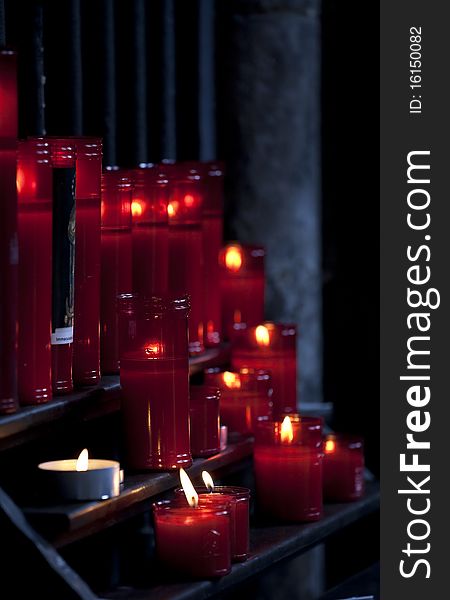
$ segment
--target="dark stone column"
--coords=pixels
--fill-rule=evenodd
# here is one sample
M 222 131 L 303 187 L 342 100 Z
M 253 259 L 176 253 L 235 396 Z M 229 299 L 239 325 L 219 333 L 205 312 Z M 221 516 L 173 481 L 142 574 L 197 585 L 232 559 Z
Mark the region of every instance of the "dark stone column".
M 222 3 L 218 26 L 226 29 L 220 34 L 220 54 L 218 60 L 218 90 L 221 154 L 226 157 L 228 169 L 226 196 L 229 227 L 227 237 L 249 242 L 261 242 L 267 247 L 267 318 L 297 322 L 300 329 L 299 346 L 300 397 L 302 402 L 320 401 L 322 397 L 321 299 L 320 128 L 320 0 L 242 0 Z

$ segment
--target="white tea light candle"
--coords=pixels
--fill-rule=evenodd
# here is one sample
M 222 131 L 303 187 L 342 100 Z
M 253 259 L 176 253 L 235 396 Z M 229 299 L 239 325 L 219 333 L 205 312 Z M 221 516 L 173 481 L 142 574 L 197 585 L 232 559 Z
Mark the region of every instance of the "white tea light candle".
M 38 465 L 42 477 L 45 477 L 48 486 L 60 499 L 77 501 L 98 500 L 103 500 L 120 495 L 120 465 L 117 461 L 97 459 L 89 459 L 87 449 L 84 449 L 77 459 L 56 460 L 42 463 Z

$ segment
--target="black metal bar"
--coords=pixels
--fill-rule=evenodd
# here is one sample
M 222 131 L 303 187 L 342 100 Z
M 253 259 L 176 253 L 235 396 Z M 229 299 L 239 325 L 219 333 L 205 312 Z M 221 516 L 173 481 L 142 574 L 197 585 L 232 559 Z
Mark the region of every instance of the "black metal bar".
M 146 51 L 146 4 L 145 0 L 134 0 L 133 7 L 133 18 L 134 26 L 133 30 L 134 50 L 134 98 L 135 102 L 134 121 L 135 153 L 135 163 L 148 162 L 147 129 L 147 89 L 146 82 L 147 74 Z
M 198 25 L 198 60 L 199 70 L 198 93 L 198 115 L 199 137 L 199 160 L 211 160 L 216 158 L 216 137 L 215 114 L 215 20 L 215 3 L 210 0 L 199 0 Z
M 176 125 L 176 58 L 175 35 L 175 11 L 174 0 L 164 0 L 163 4 L 162 27 L 162 72 L 163 76 L 162 83 L 162 122 L 161 149 L 162 157 L 167 158 L 177 158 Z
M 5 9 L 4 0 L 0 0 L 0 47 L 4 47 L 6 44 L 6 40 L 5 19 Z

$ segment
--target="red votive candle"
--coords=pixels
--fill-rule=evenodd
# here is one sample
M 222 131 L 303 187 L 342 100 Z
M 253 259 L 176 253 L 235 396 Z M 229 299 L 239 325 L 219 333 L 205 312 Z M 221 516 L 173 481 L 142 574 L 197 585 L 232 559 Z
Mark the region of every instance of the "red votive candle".
M 236 331 L 260 323 L 264 318 L 264 290 L 265 286 L 264 267 L 265 250 L 262 246 L 244 245 L 237 243 L 230 243 L 220 250 L 219 263 L 221 270 L 222 322 L 223 331 L 229 339 L 233 339 Z
M 173 165 L 164 165 L 169 171 L 170 200 L 168 205 L 169 227 L 169 287 L 173 293 L 179 294 L 188 293 L 191 298 L 191 311 L 189 321 L 189 352 L 194 355 L 204 351 L 203 336 L 203 285 L 204 281 L 203 272 L 204 265 L 203 260 L 202 221 L 203 183 L 199 172 L 187 164 L 180 163 Z
M 220 415 L 222 423 L 228 426 L 228 430 L 240 433 L 244 435 L 254 433 L 259 417 L 270 417 L 272 413 L 272 388 L 271 377 L 268 371 L 259 369 L 243 368 L 234 373 L 229 371 L 221 372 L 216 368 L 205 370 L 205 384 L 217 386 L 221 390 L 220 407 Z
M 51 365 L 52 286 L 52 172 L 50 147 L 48 141 L 35 139 L 20 142 L 18 148 L 17 181 L 19 249 L 19 322 L 18 367 L 19 398 L 22 405 L 28 405 L 45 403 L 52 398 Z
M 297 369 L 296 346 L 296 325 L 266 322 L 260 325 L 243 330 L 237 333 L 233 341 L 231 365 L 235 369 L 243 367 L 250 367 L 267 369 L 271 371 L 273 386 L 273 413 L 278 418 L 283 412 L 297 412 Z
M 52 352 L 52 387 L 54 395 L 70 393 L 73 389 L 72 372 L 73 344 L 73 330 L 75 298 L 74 289 L 75 261 L 76 257 L 75 250 L 76 237 L 75 232 L 76 207 L 75 202 L 76 148 L 73 140 L 61 138 L 53 138 L 49 140 L 51 148 L 53 197 L 53 252 L 52 275 L 52 331 L 51 336 Z
M 325 437 L 324 444 L 324 463 L 323 467 L 324 471 L 323 475 L 324 479 L 324 496 L 326 501 L 333 502 L 348 502 L 356 500 L 360 498 L 364 495 L 364 461 L 363 442 L 361 438 L 342 434 L 333 434 Z
M 73 383 L 78 386 L 89 386 L 98 384 L 100 376 L 100 304 L 101 226 L 100 198 L 101 184 L 102 141 L 96 138 L 73 138 L 77 153 L 76 166 L 76 234 L 75 273 L 75 307 L 73 361 Z
M 202 215 L 203 249 L 204 263 L 204 341 L 206 347 L 213 347 L 219 344 L 222 338 L 220 270 L 218 260 L 223 241 L 223 209 L 224 205 L 223 192 L 224 166 L 222 162 L 210 162 L 203 164 L 205 176 L 205 191 Z
M 194 508 L 186 505 L 180 498 L 175 500 L 158 502 L 153 504 L 157 555 L 160 562 L 168 569 L 191 578 L 208 579 L 222 576 L 230 572 L 231 567 L 230 544 L 230 507 L 226 503 L 219 505 L 212 504 L 200 505 Z
M 220 391 L 217 387 L 207 386 L 190 386 L 190 442 L 191 452 L 193 457 L 205 457 L 213 455 L 220 452 L 220 428 L 219 407 Z
M 17 330 L 18 280 L 17 215 L 16 180 L 17 106 L 17 84 L 16 53 L 2 48 L 0 52 L 0 210 L 0 369 L 0 413 L 11 413 L 17 411 Z
M 254 453 L 254 465 L 258 505 L 261 512 L 272 518 L 289 522 L 301 522 L 316 521 L 322 517 L 322 419 L 313 417 L 302 417 L 294 420 L 287 416 L 283 422 L 259 420 L 256 430 Z
M 163 294 L 168 292 L 168 216 L 167 211 L 169 190 L 167 177 L 162 173 L 160 168 L 150 165 L 133 170 L 134 186 L 132 204 L 132 217 L 133 271 L 133 291 L 144 295 Z
M 129 293 L 132 289 L 132 257 L 131 214 L 132 182 L 127 172 L 114 167 L 109 167 L 102 175 L 101 228 L 101 312 L 101 373 L 106 374 L 114 374 L 119 372 L 119 341 L 117 303 L 117 296 L 121 293 Z
M 250 491 L 248 488 L 233 486 L 214 486 L 212 492 L 205 487 L 197 487 L 195 488 L 199 496 L 198 499 L 200 506 L 205 505 L 220 506 L 224 504 L 229 505 L 230 509 L 231 543 L 231 557 L 234 562 L 241 562 L 246 560 L 249 554 L 249 517 Z M 180 488 L 174 491 L 181 502 L 185 495 L 183 490 Z
M 142 297 L 131 294 L 119 295 L 120 357 L 120 378 L 123 394 L 123 409 L 129 466 L 134 469 L 168 470 L 192 464 L 189 435 L 189 366 L 187 332 L 187 320 L 189 309 L 188 296 Z

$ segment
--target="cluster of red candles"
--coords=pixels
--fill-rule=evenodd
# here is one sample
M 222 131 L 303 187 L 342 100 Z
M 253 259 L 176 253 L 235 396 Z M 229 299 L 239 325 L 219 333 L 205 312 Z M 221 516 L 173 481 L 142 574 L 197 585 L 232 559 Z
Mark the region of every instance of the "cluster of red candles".
M 120 373 L 128 464 L 131 469 L 169 470 L 180 469 L 186 481 L 174 500 L 153 505 L 159 558 L 181 571 L 204 578 L 229 573 L 231 560 L 245 560 L 249 551 L 249 489 L 213 486 L 212 479 L 197 493 L 182 468 L 191 466 L 192 458 L 210 456 L 221 451 L 220 423 L 239 435 L 255 435 L 254 464 L 258 507 L 267 517 L 300 523 L 321 518 L 323 498 L 330 501 L 352 501 L 362 496 L 364 488 L 364 460 L 361 439 L 336 435 L 323 438 L 321 419 L 298 415 L 297 389 L 296 324 L 264 322 L 265 248 L 233 242 L 223 246 L 223 164 L 194 162 L 146 164 L 130 171 L 111 166 L 102 171 L 102 140 L 88 137 L 34 138 L 17 142 L 16 55 L 12 52 L 0 51 L 0 192 L 3 198 L 0 226 L 0 271 L 2 290 L 0 301 L 0 413 L 14 412 L 18 405 L 40 404 L 75 387 L 97 385 L 101 374 Z M 231 370 L 207 369 L 204 385 L 189 387 L 189 358 L 225 340 L 231 343 Z

